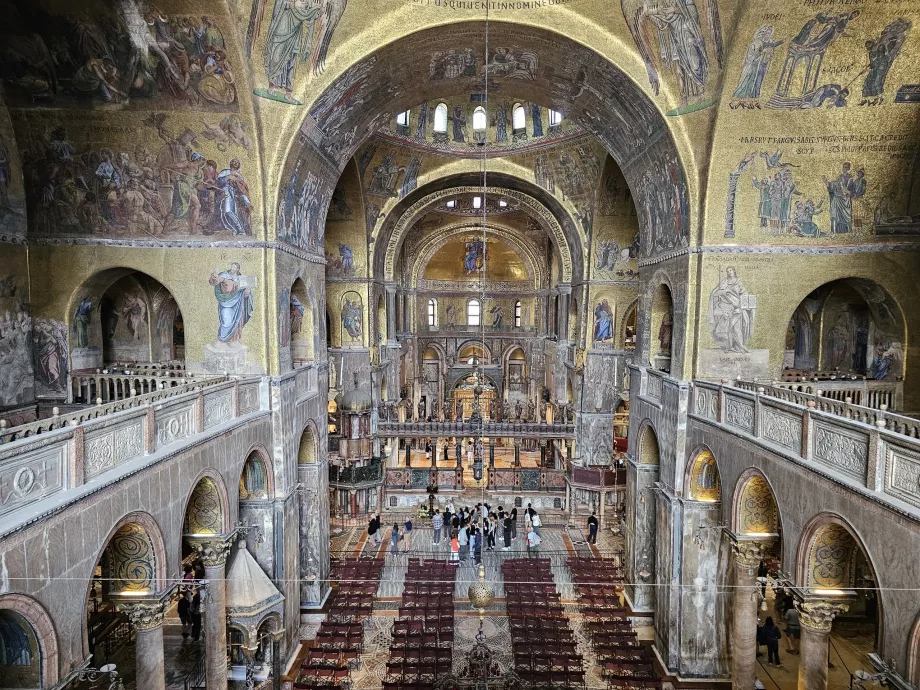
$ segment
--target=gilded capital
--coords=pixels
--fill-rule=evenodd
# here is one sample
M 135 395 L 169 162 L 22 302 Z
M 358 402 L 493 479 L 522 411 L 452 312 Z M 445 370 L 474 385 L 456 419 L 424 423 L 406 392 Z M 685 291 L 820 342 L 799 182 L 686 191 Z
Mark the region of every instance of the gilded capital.
M 216 537 L 212 539 L 196 539 L 192 541 L 193 546 L 201 559 L 205 567 L 217 567 L 225 565 L 232 545 L 225 539 L 220 537 Z
M 119 609 L 126 614 L 136 630 L 153 630 L 162 626 L 166 612 L 171 600 L 167 599 L 160 601 L 146 601 L 119 605 Z
M 814 601 L 794 602 L 800 613 L 800 624 L 805 627 L 824 632 L 829 632 L 835 617 L 847 611 L 849 607 L 846 603 L 822 600 Z

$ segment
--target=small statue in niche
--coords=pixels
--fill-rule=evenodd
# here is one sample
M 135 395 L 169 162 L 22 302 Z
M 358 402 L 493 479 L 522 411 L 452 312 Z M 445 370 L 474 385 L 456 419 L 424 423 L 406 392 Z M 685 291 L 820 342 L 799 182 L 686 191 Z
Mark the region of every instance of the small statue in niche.
M 493 421 L 498 422 L 502 422 L 503 407 L 501 399 L 495 399 L 492 404 L 492 413 L 490 416 Z
M 523 408 L 521 402 L 517 401 L 515 405 L 515 420 L 522 420 Z
M 378 413 L 379 421 L 384 422 L 388 420 L 387 408 L 386 403 L 382 402 L 378 404 Z
M 418 404 L 418 417 L 419 421 L 425 421 L 426 404 L 424 400 L 420 400 Z
M 535 421 L 535 405 L 533 401 L 529 401 L 527 407 L 527 420 L 525 421 L 531 422 Z
M 462 422 L 463 416 L 463 407 L 462 400 L 458 398 L 456 401 L 455 410 L 455 422 Z
M 673 318 L 669 310 L 664 315 L 659 331 L 658 337 L 660 345 L 660 354 L 664 356 L 669 356 L 671 351 L 673 324 Z

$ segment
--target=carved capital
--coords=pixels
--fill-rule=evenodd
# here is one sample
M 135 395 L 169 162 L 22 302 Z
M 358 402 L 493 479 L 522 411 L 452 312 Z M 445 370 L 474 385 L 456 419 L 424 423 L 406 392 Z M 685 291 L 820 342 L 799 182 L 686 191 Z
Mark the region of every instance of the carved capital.
M 846 612 L 849 608 L 848 604 L 823 600 L 815 601 L 795 602 L 795 606 L 800 611 L 800 625 L 822 632 L 830 632 L 833 620 L 836 616 Z
M 764 549 L 764 544 L 754 541 L 732 541 L 732 549 L 734 556 L 736 565 L 749 569 L 753 569 L 758 567 L 763 557 Z
M 211 539 L 196 540 L 192 541 L 193 546 L 201 559 L 205 567 L 217 567 L 225 565 L 232 545 L 226 540 L 219 537 Z
M 163 625 L 164 617 L 171 600 L 167 599 L 162 601 L 149 601 L 126 604 L 119 605 L 119 609 L 127 615 L 136 630 L 153 630 Z

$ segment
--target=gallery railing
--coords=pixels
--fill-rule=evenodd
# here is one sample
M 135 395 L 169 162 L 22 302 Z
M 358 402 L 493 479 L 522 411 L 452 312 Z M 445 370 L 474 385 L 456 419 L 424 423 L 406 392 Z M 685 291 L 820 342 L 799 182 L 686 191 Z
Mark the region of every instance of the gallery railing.
M 81 412 L 7 430 L 0 446 L 0 518 L 43 500 L 83 486 L 92 479 L 198 435 L 261 410 L 260 378 L 226 380 L 219 377 L 110 404 L 86 409 Z
M 565 471 L 540 468 L 520 468 L 510 469 L 488 468 L 487 473 L 487 486 L 489 490 L 502 491 L 562 492 L 566 490 Z
M 520 422 L 490 422 L 480 425 L 476 425 L 465 422 L 380 422 L 378 426 L 380 437 L 441 437 L 469 437 L 482 435 L 489 438 L 507 438 L 529 436 L 535 436 L 545 438 L 574 438 L 575 424 L 552 423 Z
M 180 396 L 196 390 L 218 385 L 227 381 L 227 377 L 218 376 L 198 379 L 176 379 L 177 385 L 103 404 L 80 408 L 76 410 L 28 423 L 8 428 L 0 420 L 0 445 L 55 430 L 78 425 L 89 420 L 98 419 L 125 410 L 148 406 L 154 403 Z
M 691 416 L 724 428 L 735 435 L 746 437 L 770 451 L 788 457 L 849 486 L 863 487 L 877 499 L 903 513 L 904 503 L 920 509 L 920 432 L 917 420 L 786 389 L 740 382 L 720 384 L 694 380 L 691 391 Z
M 803 377 L 799 380 L 765 381 L 748 381 L 742 382 L 750 386 L 760 386 L 784 389 L 818 396 L 869 408 L 894 410 L 901 409 L 903 402 L 903 381 L 877 381 L 855 376 L 840 375 L 836 377 L 821 377 L 810 379 Z
M 170 388 L 183 386 L 190 381 L 212 380 L 214 376 L 193 376 L 180 370 L 172 371 L 151 371 L 145 372 L 132 369 L 125 369 L 120 371 L 110 370 L 106 372 L 74 372 L 69 375 L 70 385 L 70 401 L 88 404 L 113 402 Z
M 440 489 L 459 489 L 463 487 L 463 469 L 435 468 L 386 468 L 385 486 L 387 490 L 400 490 L 423 491 L 430 487 L 436 486 Z
M 755 392 L 761 391 L 765 395 L 807 407 L 811 402 L 816 410 L 873 425 L 882 420 L 886 429 L 915 438 L 920 438 L 920 420 L 891 412 L 887 403 L 881 401 L 900 397 L 903 384 L 871 381 L 838 382 L 839 389 L 825 387 L 828 382 L 780 382 L 736 381 L 731 384 L 739 389 Z M 860 404 L 859 399 L 874 404 L 870 405 Z M 847 383 L 853 383 L 853 388 L 846 388 Z M 856 391 L 861 395 L 850 395 Z

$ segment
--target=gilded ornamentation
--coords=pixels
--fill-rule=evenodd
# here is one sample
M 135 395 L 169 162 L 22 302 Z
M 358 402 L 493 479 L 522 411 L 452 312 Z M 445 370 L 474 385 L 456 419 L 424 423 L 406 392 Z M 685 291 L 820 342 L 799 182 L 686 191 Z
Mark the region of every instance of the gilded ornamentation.
M 691 480 L 690 495 L 694 500 L 715 501 L 721 500 L 721 487 L 719 474 L 715 459 L 710 451 L 706 450 L 698 454 L 694 462 L 691 473 Z
M 206 477 L 201 479 L 193 492 L 188 505 L 185 530 L 187 534 L 200 535 L 220 534 L 223 530 L 223 517 L 220 496 L 216 485 L 212 479 Z
M 809 574 L 808 585 L 812 587 L 834 589 L 850 587 L 853 585 L 854 569 L 855 542 L 844 526 L 832 523 L 821 527 L 813 538 L 809 554 Z
M 126 613 L 135 629 L 140 631 L 153 630 L 159 627 L 163 624 L 166 612 L 170 604 L 170 599 L 160 601 L 149 601 L 118 605 L 119 610 Z
M 739 526 L 742 534 L 753 533 L 772 533 L 776 531 L 777 521 L 777 509 L 771 489 L 765 480 L 759 476 L 753 476 L 746 484 L 742 490 L 740 505 Z
M 155 549 L 152 541 L 148 534 L 138 524 L 130 523 L 121 527 L 110 540 L 111 556 L 110 565 L 114 592 L 148 591 L 155 588 L 156 569 L 157 565 Z
M 757 568 L 764 555 L 764 546 L 761 542 L 747 541 L 732 541 L 731 544 L 736 564 L 749 570 Z
M 849 607 L 846 603 L 822 601 L 809 601 L 803 602 L 795 601 L 795 605 L 799 612 L 801 625 L 822 632 L 830 632 L 834 618 L 848 611 Z

